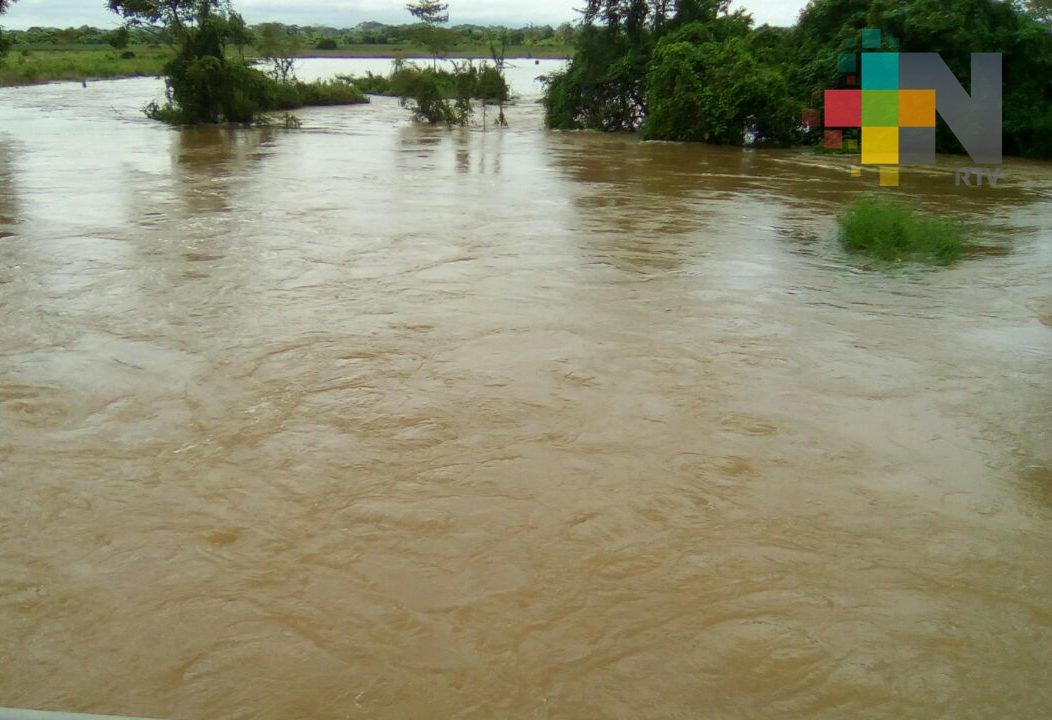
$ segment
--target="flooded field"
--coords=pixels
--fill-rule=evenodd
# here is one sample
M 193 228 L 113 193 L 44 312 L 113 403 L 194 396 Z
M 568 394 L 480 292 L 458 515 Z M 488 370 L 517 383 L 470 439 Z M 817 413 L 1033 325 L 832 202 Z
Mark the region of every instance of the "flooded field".
M 0 706 L 205 720 L 381 718 L 1010 718 L 1036 720 L 1052 714 L 1052 165 L 1008 160 L 998 189 L 954 187 L 954 159 L 904 173 L 902 189 L 928 210 L 977 222 L 982 242 L 1009 252 L 972 257 L 948 269 L 871 270 L 836 243 L 834 213 L 877 180 L 849 178 L 845 160 L 806 153 L 641 142 L 635 137 L 546 132 L 534 77 L 556 63 L 516 67 L 508 130 L 414 127 L 396 101 L 299 111 L 302 129 L 168 128 L 146 120 L 139 109 L 163 88 L 152 79 L 0 89 Z M 378 66 L 312 60 L 300 72 L 308 77 Z

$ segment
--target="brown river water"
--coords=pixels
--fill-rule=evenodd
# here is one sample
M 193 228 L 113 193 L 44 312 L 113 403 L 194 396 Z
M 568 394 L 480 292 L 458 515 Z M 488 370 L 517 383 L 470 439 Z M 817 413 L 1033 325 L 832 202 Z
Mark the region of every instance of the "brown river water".
M 834 213 L 877 180 L 849 178 L 847 160 L 806 153 L 639 142 L 638 137 L 546 132 L 531 75 L 550 65 L 519 67 L 508 130 L 414 127 L 396 101 L 299 112 L 302 129 L 170 129 L 145 120 L 138 109 L 160 91 L 153 78 L 0 90 L 0 687 L 0 705 L 193 720 L 387 718 L 953 718 L 1040 720 L 1052 715 L 1052 164 L 1008 160 L 998 189 L 954 187 L 954 159 L 904 173 L 902 190 L 927 209 L 975 221 L 982 243 L 996 249 L 945 268 L 872 269 L 837 244 Z

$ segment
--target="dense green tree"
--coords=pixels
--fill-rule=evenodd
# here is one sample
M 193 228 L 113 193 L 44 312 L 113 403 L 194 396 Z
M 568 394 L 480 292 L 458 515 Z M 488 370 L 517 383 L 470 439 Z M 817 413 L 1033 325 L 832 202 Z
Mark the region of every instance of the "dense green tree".
M 130 42 L 130 32 L 126 26 L 122 26 L 109 34 L 107 40 L 110 45 L 116 49 L 123 50 L 127 48 Z
M 1004 79 L 1004 149 L 1007 154 L 1052 158 L 1052 35 L 1032 17 L 1006 1 L 988 0 L 813 0 L 803 11 L 793 34 L 796 52 L 787 56 L 786 70 L 792 92 L 803 102 L 816 107 L 820 105 L 822 90 L 839 85 L 841 78 L 835 58 L 854 42 L 857 47 L 861 28 L 880 28 L 885 36 L 895 37 L 902 52 L 938 52 L 967 90 L 970 82 L 971 54 L 977 52 L 997 52 L 1003 55 Z M 940 117 L 937 123 L 937 148 L 943 152 L 962 152 L 961 147 Z
M 791 138 L 795 109 L 789 98 L 788 86 L 780 70 L 765 65 L 783 60 L 750 40 L 751 19 L 742 12 L 729 13 L 729 0 L 689 0 L 648 2 L 644 0 L 590 0 L 585 9 L 575 57 L 568 70 L 550 79 L 546 99 L 547 120 L 552 127 L 612 130 L 643 130 L 646 137 L 741 144 L 748 132 L 759 139 L 786 142 Z M 768 51 L 763 55 L 753 54 L 756 48 Z
M 261 72 L 247 66 L 242 57 L 228 58 L 228 46 L 243 46 L 250 38 L 241 16 L 234 12 L 227 0 L 109 0 L 109 7 L 133 24 L 162 23 L 175 39 L 177 55 L 165 67 L 169 106 L 154 109 L 155 116 L 183 123 L 236 122 L 250 122 L 272 104 L 266 78 Z
M 796 119 L 803 108 L 821 108 L 824 90 L 842 86 L 844 78 L 837 65 L 840 54 L 859 49 L 863 28 L 882 29 L 886 49 L 939 53 L 967 89 L 973 52 L 1002 52 L 1004 63 L 1004 145 L 1006 153 L 1052 158 L 1052 37 L 1044 23 L 1051 19 L 1052 0 L 1018 0 L 1017 4 L 995 0 L 811 0 L 794 28 L 753 28 L 747 15 L 729 12 L 727 0 L 588 0 L 572 63 L 566 71 L 550 78 L 545 99 L 548 123 L 553 127 L 643 131 L 647 137 L 737 144 L 751 137 L 784 144 L 802 129 Z M 960 145 L 939 118 L 936 143 L 940 151 L 961 151 Z
M 717 144 L 743 145 L 747 131 L 756 137 L 787 144 L 791 139 L 798 112 L 795 104 L 789 98 L 787 83 L 780 71 L 762 65 L 754 56 L 747 35 L 743 33 L 720 41 L 692 42 L 690 38 L 699 25 L 690 24 L 660 41 L 648 68 L 647 87 L 650 100 L 643 130 L 645 138 L 699 141 Z

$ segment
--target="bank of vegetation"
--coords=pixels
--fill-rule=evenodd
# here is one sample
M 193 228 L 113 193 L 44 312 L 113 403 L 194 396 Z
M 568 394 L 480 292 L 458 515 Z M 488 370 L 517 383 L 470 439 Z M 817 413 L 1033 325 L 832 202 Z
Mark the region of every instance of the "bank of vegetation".
M 838 69 L 838 58 L 846 47 L 858 47 L 862 28 L 880 28 L 904 52 L 937 52 L 967 88 L 972 52 L 1000 52 L 1004 62 L 1004 151 L 1010 155 L 1052 158 L 1052 14 L 1048 0 L 1019 3 L 985 0 L 811 0 L 793 28 L 755 27 L 745 11 L 730 12 L 730 0 L 587 0 L 572 62 L 566 71 L 550 78 L 545 100 L 548 123 L 553 128 L 641 132 L 646 138 L 740 145 L 752 142 L 780 145 L 817 143 L 820 128 L 808 128 L 800 121 L 806 108 L 820 109 L 824 89 L 840 87 L 845 77 Z M 959 144 L 940 119 L 936 144 L 940 152 L 961 152 Z
M 58 49 L 42 49 L 32 50 L 24 48 L 0 60 L 0 86 L 26 85 L 57 81 L 80 81 L 111 78 L 148 76 L 159 76 L 163 73 L 165 64 L 172 59 L 172 52 L 166 48 L 141 48 L 134 51 L 97 48 L 68 50 Z

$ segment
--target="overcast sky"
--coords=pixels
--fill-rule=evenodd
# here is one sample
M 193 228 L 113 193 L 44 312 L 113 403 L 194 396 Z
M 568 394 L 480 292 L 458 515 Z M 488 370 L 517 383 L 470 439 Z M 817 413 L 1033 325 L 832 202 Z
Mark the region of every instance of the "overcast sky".
M 408 22 L 410 15 L 404 10 L 405 0 L 234 0 L 233 5 L 251 24 L 268 21 L 278 21 L 290 24 L 321 24 L 338 27 L 349 27 L 366 20 L 394 23 Z M 504 24 L 514 26 L 530 24 L 556 24 L 577 18 L 574 8 L 584 5 L 583 0 L 449 0 L 452 23 Z M 110 27 L 118 24 L 114 15 L 107 10 L 105 0 L 18 0 L 0 20 L 0 24 L 9 28 L 22 29 L 36 25 L 58 27 L 87 25 Z M 757 24 L 792 25 L 807 0 L 734 0 L 734 7 L 744 7 L 751 12 Z

